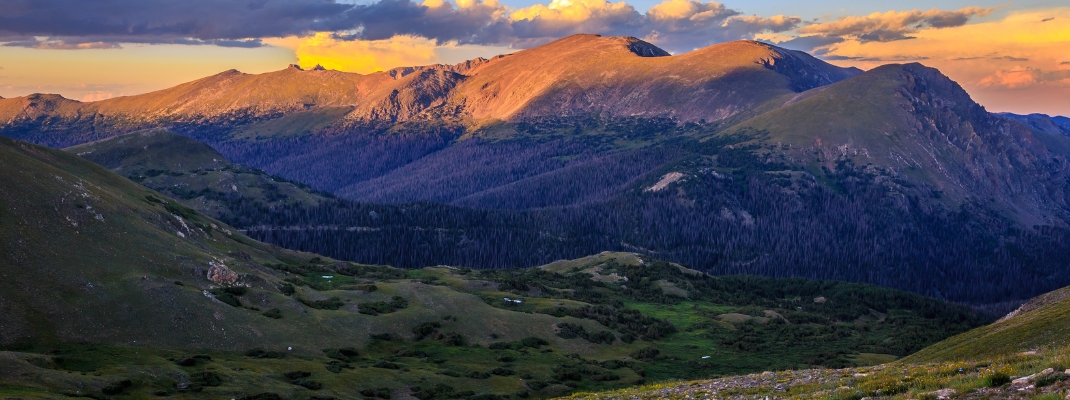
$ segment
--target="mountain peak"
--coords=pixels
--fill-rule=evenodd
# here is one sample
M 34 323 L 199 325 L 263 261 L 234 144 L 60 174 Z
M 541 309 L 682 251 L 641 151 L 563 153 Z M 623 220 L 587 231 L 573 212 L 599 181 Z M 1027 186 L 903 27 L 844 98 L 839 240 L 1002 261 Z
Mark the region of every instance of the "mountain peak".
M 599 52 L 621 50 L 625 50 L 641 57 L 662 57 L 672 55 L 666 51 L 650 43 L 634 37 L 626 36 L 604 36 L 596 34 L 576 34 L 557 40 L 534 49 L 570 51 Z

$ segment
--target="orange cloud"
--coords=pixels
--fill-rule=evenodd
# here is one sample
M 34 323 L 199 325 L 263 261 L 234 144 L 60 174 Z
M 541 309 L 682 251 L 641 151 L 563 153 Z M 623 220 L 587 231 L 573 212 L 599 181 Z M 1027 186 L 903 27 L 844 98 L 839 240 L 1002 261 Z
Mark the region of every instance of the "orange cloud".
M 818 48 L 817 52 L 836 64 L 871 68 L 888 62 L 917 61 L 937 68 L 959 83 L 979 102 L 996 111 L 1064 113 L 1070 112 L 1070 68 L 1065 63 L 1070 55 L 1070 24 L 1056 22 L 1070 20 L 1070 7 L 1012 12 L 1000 19 L 945 28 L 921 28 L 911 34 L 915 39 L 885 42 L 867 41 L 852 37 Z
M 326 32 L 321 32 L 306 38 L 289 38 L 268 41 L 279 46 L 293 49 L 299 60 L 298 64 L 304 68 L 310 68 L 320 64 L 325 68 L 349 72 L 366 73 L 386 70 L 397 67 L 433 64 L 439 61 L 436 49 L 439 45 L 435 40 L 411 36 L 397 36 L 383 40 L 341 40 Z
M 909 35 L 925 28 L 945 28 L 961 26 L 967 23 L 970 18 L 977 16 L 982 17 L 991 13 L 995 8 L 969 7 L 954 11 L 946 11 L 935 9 L 927 11 L 916 10 L 906 11 L 890 11 L 882 13 L 875 13 L 859 17 L 853 16 L 843 17 L 833 22 L 811 24 L 798 29 L 798 33 L 837 36 L 849 36 L 857 38 L 862 41 L 887 41 L 911 38 Z

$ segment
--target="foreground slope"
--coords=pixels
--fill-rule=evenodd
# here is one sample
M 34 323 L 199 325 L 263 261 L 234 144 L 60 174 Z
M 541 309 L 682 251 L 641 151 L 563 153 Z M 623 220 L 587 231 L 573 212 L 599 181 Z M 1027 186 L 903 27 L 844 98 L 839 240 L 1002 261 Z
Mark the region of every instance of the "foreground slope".
M 1066 333 L 1070 327 L 1070 288 L 1064 288 L 1037 297 L 998 321 L 949 338 L 901 360 L 877 366 L 836 370 L 788 370 L 688 382 L 671 382 L 609 392 L 576 394 L 569 398 L 602 399 L 666 398 L 672 399 L 701 398 L 747 399 L 765 397 L 807 399 L 834 398 L 840 399 L 874 397 L 897 399 L 1062 399 L 1070 392 L 1070 345 Z

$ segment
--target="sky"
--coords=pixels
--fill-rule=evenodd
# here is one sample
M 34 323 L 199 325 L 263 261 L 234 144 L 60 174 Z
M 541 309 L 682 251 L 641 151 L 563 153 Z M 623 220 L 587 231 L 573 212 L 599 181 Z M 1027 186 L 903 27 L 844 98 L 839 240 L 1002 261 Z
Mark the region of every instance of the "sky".
M 57 93 L 76 100 L 91 101 L 158 90 L 232 69 L 254 74 L 283 69 L 290 63 L 363 73 L 403 66 L 448 63 L 518 51 L 576 33 L 636 36 L 677 55 L 726 40 L 758 40 L 810 53 L 833 64 L 868 69 L 888 63 L 918 62 L 937 68 L 964 87 L 974 99 L 992 111 L 1070 115 L 1070 5 L 1065 1 L 914 0 L 798 1 L 755 0 L 721 2 L 698 0 L 285 0 L 0 0 L 0 97 L 13 97 L 36 93 Z

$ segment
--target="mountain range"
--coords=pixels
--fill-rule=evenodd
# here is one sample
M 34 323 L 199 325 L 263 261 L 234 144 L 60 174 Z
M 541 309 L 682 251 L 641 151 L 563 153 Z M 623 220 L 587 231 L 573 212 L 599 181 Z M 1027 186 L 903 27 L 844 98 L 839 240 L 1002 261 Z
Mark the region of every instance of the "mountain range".
M 729 42 L 674 56 L 636 38 L 577 35 L 518 53 L 456 64 L 406 68 L 365 75 L 293 67 L 259 76 L 230 71 L 157 92 L 86 103 L 46 94 L 0 100 L 0 135 L 62 148 L 162 127 L 209 145 L 228 161 L 310 187 L 307 193 L 332 193 L 337 199 L 278 203 L 248 201 L 213 213 L 262 241 L 348 260 L 411 267 L 452 263 L 482 268 L 529 267 L 606 250 L 640 252 L 716 274 L 740 273 L 868 282 L 978 305 L 1023 300 L 1070 283 L 1063 254 L 1069 249 L 1070 136 L 988 112 L 955 83 L 936 70 L 917 64 L 889 65 L 865 71 L 835 67 L 806 54 L 752 41 Z M 170 193 L 186 201 L 224 198 L 218 185 L 197 184 L 195 192 Z M 386 223 L 376 215 L 397 215 Z

